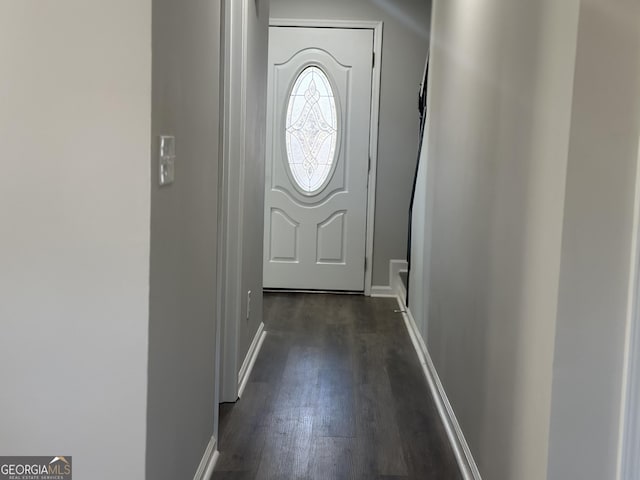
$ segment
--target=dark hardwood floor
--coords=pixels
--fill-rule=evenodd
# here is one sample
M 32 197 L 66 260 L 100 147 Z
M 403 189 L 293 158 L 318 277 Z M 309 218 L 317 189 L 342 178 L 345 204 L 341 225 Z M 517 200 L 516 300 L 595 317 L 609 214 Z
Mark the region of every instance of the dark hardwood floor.
M 268 334 L 242 397 L 236 404 L 221 405 L 219 456 L 213 479 L 297 479 L 320 480 L 349 479 L 418 479 L 457 480 L 461 476 L 400 313 L 393 313 L 398 308 L 395 300 L 345 295 L 265 293 L 265 324 Z

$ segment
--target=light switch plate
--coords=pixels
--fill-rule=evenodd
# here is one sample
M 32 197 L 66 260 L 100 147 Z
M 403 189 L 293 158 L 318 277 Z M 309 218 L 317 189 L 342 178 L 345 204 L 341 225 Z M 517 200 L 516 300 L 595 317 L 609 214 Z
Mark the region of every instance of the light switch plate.
M 161 135 L 159 138 L 159 182 L 160 186 L 168 185 L 173 183 L 175 175 L 175 136 Z

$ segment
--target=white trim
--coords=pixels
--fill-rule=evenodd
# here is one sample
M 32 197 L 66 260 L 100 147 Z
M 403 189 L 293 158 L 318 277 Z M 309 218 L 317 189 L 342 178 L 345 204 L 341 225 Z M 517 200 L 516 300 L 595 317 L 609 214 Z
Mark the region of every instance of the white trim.
M 237 400 L 238 348 L 239 331 L 242 303 L 241 291 L 244 207 L 244 169 L 245 159 L 247 76 L 247 22 L 248 0 L 224 0 L 224 87 L 223 154 L 219 172 L 220 182 L 220 202 L 221 208 L 219 250 L 219 268 L 221 273 L 218 279 L 220 314 L 219 319 L 222 323 L 220 401 L 231 402 Z
M 375 285 L 371 287 L 370 294 L 371 297 L 390 297 L 395 298 L 398 294 L 389 286 L 375 286 Z
M 403 294 L 404 288 L 398 273 L 407 271 L 407 261 L 403 260 L 393 259 L 389 261 L 389 270 L 388 285 L 380 285 L 372 286 L 368 294 L 364 294 L 374 297 L 395 297 Z
M 436 370 L 425 343 L 411 312 L 405 305 L 399 273 L 406 270 L 406 261 L 392 260 L 390 264 L 390 283 L 394 286 L 395 295 L 379 295 L 389 297 L 395 297 L 399 307 L 398 312 L 402 314 L 405 325 L 417 355 L 448 438 L 464 480 L 481 480 L 481 476 L 469 447 Z M 388 292 L 392 291 L 392 287 L 381 287 L 386 288 Z
M 379 123 L 382 53 L 383 22 L 377 21 L 338 20 L 320 19 L 296 19 L 270 18 L 269 26 L 292 27 L 325 28 L 365 29 L 373 30 L 373 50 L 375 57 L 375 62 L 372 74 L 372 80 L 369 153 L 371 159 L 368 182 L 366 242 L 365 251 L 366 262 L 364 295 L 372 295 L 373 254 L 375 207 L 375 192 L 377 173 Z
M 194 480 L 210 480 L 212 476 L 219 454 L 217 447 L 217 442 L 215 436 L 212 436 L 207 446 L 197 470 L 194 476 Z
M 367 229 L 366 248 L 367 268 L 365 272 L 365 295 L 370 294 L 372 283 L 375 208 L 377 177 L 378 148 L 379 126 L 380 99 L 381 77 L 382 51 L 383 23 L 379 22 L 374 28 L 374 46 L 375 62 L 372 75 L 373 81 L 372 89 L 371 112 L 370 143 L 370 155 L 371 161 L 369 174 L 368 193 L 367 220 Z
M 407 271 L 408 265 L 406 260 L 394 259 L 389 260 L 389 274 L 390 286 L 397 280 L 398 274 L 401 272 Z
M 406 272 L 408 268 L 408 264 L 406 260 L 395 260 L 391 259 L 389 263 L 389 271 L 390 285 L 392 289 L 397 295 L 401 295 L 403 290 L 402 282 L 399 276 L 400 272 Z
M 430 390 L 443 424 L 464 480 L 481 480 L 480 474 L 472 454 L 441 382 L 431 358 L 413 317 L 409 309 L 405 309 L 404 303 L 400 297 L 396 297 L 401 312 L 408 332 L 428 383 Z
M 620 414 L 617 472 L 616 479 L 621 480 L 634 480 L 640 477 L 640 459 L 638 455 L 640 448 L 640 310 L 640 195 L 640 148 L 639 146 L 636 174 L 635 194 L 630 266 L 626 332 L 625 340 L 622 394 L 622 400 Z
M 218 195 L 217 216 L 218 222 L 216 264 L 216 296 L 214 376 L 214 436 L 218 436 L 219 418 L 219 410 L 218 406 L 220 402 L 222 386 L 222 370 L 221 365 L 223 360 L 222 347 L 222 337 L 224 329 L 223 320 L 223 308 L 225 296 L 224 279 L 224 266 L 226 221 L 225 208 L 226 202 L 224 197 L 225 185 L 223 173 L 224 157 L 224 139 L 223 128 L 226 117 L 225 85 L 226 81 L 225 48 L 225 33 L 228 27 L 226 22 L 225 3 L 223 0 L 220 4 L 220 48 L 219 53 L 220 65 L 219 74 L 220 78 L 219 89 L 219 103 L 220 107 L 219 116 L 221 139 L 219 143 L 218 160 Z
M 238 397 L 241 397 L 248 381 L 250 375 L 267 333 L 264 329 L 264 323 L 261 323 L 254 337 L 238 374 Z

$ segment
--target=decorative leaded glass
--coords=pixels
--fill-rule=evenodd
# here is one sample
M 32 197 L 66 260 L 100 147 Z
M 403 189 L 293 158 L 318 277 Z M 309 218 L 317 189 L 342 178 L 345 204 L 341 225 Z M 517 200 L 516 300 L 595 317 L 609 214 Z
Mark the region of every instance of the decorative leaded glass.
M 318 66 L 309 66 L 301 72 L 294 83 L 288 102 L 285 131 L 287 160 L 293 179 L 301 191 L 307 194 L 316 193 L 324 187 L 333 169 L 337 142 L 337 121 L 336 104 L 332 87 L 325 73 Z

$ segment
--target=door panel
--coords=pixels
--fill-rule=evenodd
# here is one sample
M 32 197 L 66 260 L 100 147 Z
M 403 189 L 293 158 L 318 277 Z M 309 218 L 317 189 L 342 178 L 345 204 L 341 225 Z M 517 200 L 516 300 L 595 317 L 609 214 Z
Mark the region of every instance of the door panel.
M 292 219 L 283 211 L 272 207 L 271 212 L 271 238 L 270 245 L 271 249 L 270 254 L 270 260 L 280 262 L 295 262 L 299 261 L 298 254 L 298 232 L 299 224 Z
M 270 27 L 267 153 L 265 188 L 264 285 L 268 288 L 282 288 L 360 291 L 364 289 L 364 271 L 369 143 L 373 34 L 371 30 L 322 28 Z
M 345 259 L 346 232 L 345 223 L 346 211 L 340 211 L 333 214 L 330 218 L 318 225 L 317 232 L 317 263 L 330 263 L 345 264 Z

